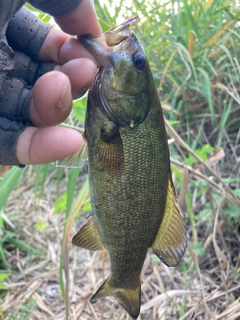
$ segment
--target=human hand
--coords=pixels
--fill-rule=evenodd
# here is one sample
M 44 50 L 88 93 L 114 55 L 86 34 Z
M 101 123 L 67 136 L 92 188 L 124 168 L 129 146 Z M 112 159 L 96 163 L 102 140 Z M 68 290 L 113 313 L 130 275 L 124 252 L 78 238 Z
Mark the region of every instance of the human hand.
M 18 162 L 22 164 L 27 164 L 48 163 L 68 156 L 78 151 L 81 147 L 83 141 L 81 136 L 77 131 L 70 129 L 55 126 L 65 120 L 71 111 L 72 104 L 72 100 L 83 95 L 90 86 L 95 76 L 97 67 L 93 57 L 81 45 L 77 39 L 71 37 L 57 29 L 51 29 L 48 34 L 38 54 L 38 59 L 57 63 L 55 70 L 45 74 L 38 79 L 32 89 L 32 98 L 29 108 L 29 118 L 35 127 L 28 127 L 20 134 L 17 142 L 16 153 Z M 87 33 L 98 34 L 102 31 L 99 26 L 92 2 L 88 0 L 83 0 L 75 10 L 63 16 L 56 18 L 56 21 L 64 31 L 76 35 Z

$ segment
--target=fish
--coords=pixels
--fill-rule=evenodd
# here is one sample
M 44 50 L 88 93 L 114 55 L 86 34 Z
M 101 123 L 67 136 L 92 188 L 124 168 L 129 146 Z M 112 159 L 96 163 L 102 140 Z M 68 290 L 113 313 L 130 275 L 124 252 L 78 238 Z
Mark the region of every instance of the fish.
M 95 58 L 99 65 L 95 80 L 89 91 L 86 112 L 84 138 L 85 142 L 84 146 L 78 153 L 59 162 L 57 165 L 75 167 L 88 155 L 88 172 L 90 197 L 92 208 L 92 214 L 72 240 L 73 245 L 94 251 L 103 249 L 108 250 L 111 266 L 109 275 L 90 300 L 93 303 L 102 298 L 109 296 L 114 297 L 133 319 L 137 319 L 140 313 L 141 295 L 140 275 L 145 258 L 150 247 L 163 263 L 170 267 L 177 265 L 185 252 L 187 243 L 187 236 L 183 218 L 177 206 L 177 198 L 171 172 L 169 150 L 163 114 L 158 94 L 147 58 L 143 46 L 128 22 L 114 28 L 98 36 L 84 35 L 79 37 L 80 42 Z

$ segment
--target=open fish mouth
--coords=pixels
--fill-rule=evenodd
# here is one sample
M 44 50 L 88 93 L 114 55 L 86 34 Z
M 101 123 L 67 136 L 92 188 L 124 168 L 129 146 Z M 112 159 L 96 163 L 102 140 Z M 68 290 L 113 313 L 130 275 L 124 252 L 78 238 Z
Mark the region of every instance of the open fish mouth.
M 78 40 L 83 44 L 85 48 L 89 50 L 95 58 L 102 66 L 106 67 L 109 63 L 109 59 L 106 58 L 106 52 L 110 53 L 113 49 L 113 47 L 117 46 L 134 34 L 130 29 L 130 22 L 138 18 L 137 16 L 113 28 L 99 36 L 94 36 L 89 34 L 78 36 Z
M 120 44 L 120 43 L 128 38 L 131 33 L 130 28 L 130 22 L 140 17 L 137 16 L 133 18 L 132 18 L 121 24 L 111 29 L 107 32 L 105 34 L 106 44 L 110 47 Z M 124 32 L 124 33 L 121 32 L 125 31 Z M 127 34 L 124 34 L 125 33 Z

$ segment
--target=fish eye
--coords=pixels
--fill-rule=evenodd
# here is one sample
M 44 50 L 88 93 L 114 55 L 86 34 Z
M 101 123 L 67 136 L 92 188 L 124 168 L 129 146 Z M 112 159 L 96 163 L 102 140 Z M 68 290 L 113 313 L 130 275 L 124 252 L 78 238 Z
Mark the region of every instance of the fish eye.
M 146 60 L 144 55 L 142 53 L 138 52 L 134 54 L 132 58 L 133 60 L 133 62 L 137 70 L 143 70 L 143 68 L 144 68 L 146 64 Z

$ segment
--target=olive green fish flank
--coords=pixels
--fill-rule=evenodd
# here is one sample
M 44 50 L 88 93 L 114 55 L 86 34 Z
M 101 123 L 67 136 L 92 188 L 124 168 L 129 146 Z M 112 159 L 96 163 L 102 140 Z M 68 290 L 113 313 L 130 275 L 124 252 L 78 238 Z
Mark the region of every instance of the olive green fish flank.
M 127 22 L 97 37 L 86 35 L 78 38 L 82 44 L 95 58 L 101 66 L 98 71 L 95 81 L 89 91 L 88 98 L 84 134 L 88 147 L 89 188 L 92 207 L 92 216 L 73 239 L 73 244 L 91 250 L 100 250 L 104 248 L 108 251 L 111 265 L 110 274 L 91 299 L 93 303 L 100 299 L 111 295 L 128 312 L 132 319 L 137 319 L 140 311 L 141 292 L 140 275 L 145 258 L 150 247 L 167 266 L 174 266 L 178 264 L 186 249 L 187 237 L 182 217 L 176 205 L 177 199 L 171 175 L 169 153 L 167 137 L 161 105 L 148 62 L 142 44 L 131 30 Z M 70 158 L 75 160 L 63 161 L 68 164 L 75 164 L 80 153 Z

